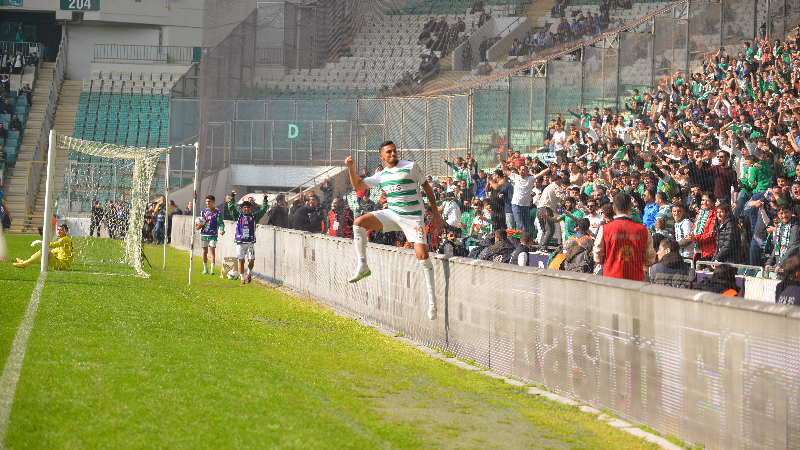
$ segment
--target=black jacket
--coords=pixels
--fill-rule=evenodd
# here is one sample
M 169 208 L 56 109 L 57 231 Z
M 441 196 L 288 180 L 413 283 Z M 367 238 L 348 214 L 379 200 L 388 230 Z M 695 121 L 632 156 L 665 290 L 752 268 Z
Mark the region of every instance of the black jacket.
M 329 182 L 324 184 L 320 185 L 320 189 L 322 193 L 322 197 L 321 204 L 327 209 L 329 209 L 333 199 L 333 184 Z
M 800 253 L 800 222 L 793 218 L 791 223 L 790 221 L 791 228 L 788 247 L 781 261 L 781 263 L 790 257 Z M 776 255 L 774 251 L 778 251 L 779 242 L 773 242 L 775 249 L 764 264 L 766 265 L 773 266 L 780 265 L 778 262 L 778 255 Z
M 680 288 L 690 288 L 692 283 L 696 282 L 696 275 L 695 271 L 688 263 L 684 262 L 680 254 L 670 252 L 663 257 L 658 263 L 651 266 L 649 270 L 649 278 L 651 283 L 656 284 Z
M 800 281 L 788 279 L 785 279 L 776 286 L 775 295 L 775 303 L 784 304 L 792 306 L 800 306 Z
M 724 281 L 716 280 L 712 277 L 713 278 L 708 278 L 698 283 L 699 282 L 692 283 L 691 289 L 696 290 L 716 293 L 721 294 L 731 289 L 738 291 L 738 286 L 728 284 Z
M 303 231 L 308 231 L 310 228 L 309 212 L 314 209 L 309 206 L 304 206 L 297 204 L 298 205 L 293 205 L 289 211 L 288 218 L 288 227 L 291 229 Z
M 741 240 L 741 235 L 737 219 L 733 216 L 721 224 L 718 220 L 716 223 L 717 246 L 716 251 L 713 257 L 713 261 L 723 262 L 733 264 L 740 264 L 745 262 L 745 250 Z
M 282 228 L 288 228 L 288 208 L 280 206 L 276 204 L 269 210 L 268 215 L 268 220 L 266 224 Z
M 326 235 L 328 226 L 328 216 L 326 211 L 321 207 L 315 207 L 309 206 L 308 217 L 309 215 L 309 227 L 307 231 L 315 233 L 322 233 Z

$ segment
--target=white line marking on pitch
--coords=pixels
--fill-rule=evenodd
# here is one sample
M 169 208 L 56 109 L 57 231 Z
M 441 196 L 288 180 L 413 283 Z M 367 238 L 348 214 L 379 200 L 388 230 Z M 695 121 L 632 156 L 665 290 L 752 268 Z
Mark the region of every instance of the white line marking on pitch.
M 0 449 L 5 448 L 5 442 L 17 384 L 20 376 L 23 360 L 26 353 L 29 338 L 37 311 L 47 272 L 42 272 L 38 278 L 24 317 L 13 342 L 11 350 L 0 379 Z

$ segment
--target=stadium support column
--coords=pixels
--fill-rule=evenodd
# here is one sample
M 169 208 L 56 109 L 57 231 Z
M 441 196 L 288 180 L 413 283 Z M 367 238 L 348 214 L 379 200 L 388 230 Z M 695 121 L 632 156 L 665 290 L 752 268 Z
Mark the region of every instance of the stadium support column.
M 472 148 L 473 134 L 473 124 L 474 116 L 473 118 L 474 98 L 474 88 L 470 88 L 468 96 L 467 126 L 467 148 L 474 156 L 475 152 Z
M 191 227 L 190 252 L 190 261 L 189 268 L 188 285 L 192 285 L 192 276 L 193 262 L 195 238 L 195 230 L 194 221 L 197 217 L 198 209 L 197 196 L 198 198 L 198 190 L 200 186 L 200 176 L 201 172 L 200 167 L 200 160 L 199 141 L 194 144 L 196 153 L 195 164 L 195 170 L 194 183 L 192 213 L 193 215 Z
M 683 69 L 685 73 L 688 73 L 689 68 L 691 64 L 690 55 L 691 57 L 690 44 L 691 18 L 692 6 L 691 2 L 687 1 L 686 6 L 686 23 L 685 56 L 685 66 Z
M 512 99 L 512 76 L 508 74 L 507 79 L 507 119 L 506 142 L 506 151 L 510 148 L 512 148 L 511 141 L 511 121 Z
M 56 146 L 56 138 L 55 131 L 50 129 L 47 161 L 46 176 L 45 207 L 42 234 L 42 243 L 41 272 L 47 272 L 49 267 L 49 244 L 52 234 L 51 218 L 53 214 L 53 201 L 52 196 Z
M 167 245 L 170 240 L 169 236 L 171 236 L 172 228 L 170 217 L 171 217 L 172 212 L 169 201 L 169 192 L 170 170 L 170 151 L 171 147 L 166 148 L 166 162 L 165 185 L 165 208 L 167 208 L 166 215 L 166 223 L 164 244 L 163 251 L 163 262 L 162 269 L 166 270 L 166 261 Z

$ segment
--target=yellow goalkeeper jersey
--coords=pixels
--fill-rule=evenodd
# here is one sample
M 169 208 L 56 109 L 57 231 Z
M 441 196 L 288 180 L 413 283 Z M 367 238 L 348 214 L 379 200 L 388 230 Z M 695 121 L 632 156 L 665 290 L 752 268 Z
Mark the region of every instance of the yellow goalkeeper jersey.
M 68 235 L 49 244 L 54 257 L 68 265 L 73 261 L 74 254 L 72 241 Z

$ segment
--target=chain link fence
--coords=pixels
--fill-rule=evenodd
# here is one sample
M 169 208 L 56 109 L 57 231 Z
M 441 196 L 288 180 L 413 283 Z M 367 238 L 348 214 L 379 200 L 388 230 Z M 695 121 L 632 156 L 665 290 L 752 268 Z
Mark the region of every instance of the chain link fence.
M 321 18 L 319 8 L 332 12 L 331 5 L 322 1 L 313 15 L 299 7 L 290 11 L 296 20 L 287 19 L 286 4 L 261 3 L 233 28 L 220 25 L 235 14 L 221 15 L 207 30 L 231 29 L 205 56 L 198 68 L 189 73 L 173 103 L 170 132 L 172 143 L 200 133 L 204 170 L 218 170 L 230 164 L 325 165 L 337 164 L 350 154 L 357 158 L 358 167 L 373 169 L 378 164 L 377 145 L 384 140 L 396 141 L 404 158 L 417 160 L 428 174 L 441 175 L 448 171 L 437 156 L 440 151 L 448 159 L 469 151 L 476 155 L 481 167 L 492 167 L 497 150 L 510 146 L 526 154 L 542 148 L 551 121 L 560 115 L 571 122 L 567 110 L 606 108 L 622 112 L 633 90 L 650 91 L 669 76 L 699 69 L 705 60 L 722 46 L 734 57 L 754 37 L 784 38 L 800 20 L 800 0 L 722 0 L 718 1 L 682 0 L 652 15 L 629 23 L 621 31 L 602 36 L 595 41 L 546 60 L 530 63 L 510 71 L 485 77 L 471 84 L 460 84 L 441 90 L 444 94 L 402 98 L 363 99 L 259 99 L 254 77 L 270 65 L 259 60 L 259 49 L 282 44 L 284 51 L 303 47 L 302 38 L 286 45 L 287 30 L 302 35 L 330 36 L 337 43 L 356 34 L 360 26 L 392 2 L 381 2 L 357 13 L 350 8 L 360 2 L 340 7 L 335 18 Z M 304 58 L 319 64 L 319 59 L 295 56 L 294 63 Z M 297 136 L 292 136 L 288 128 L 300 129 Z M 359 20 L 347 26 L 346 21 L 355 17 Z M 190 88 L 200 80 L 200 89 Z M 213 132 L 203 131 L 213 123 Z M 299 53 L 312 54 L 310 47 Z

